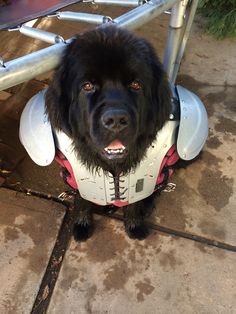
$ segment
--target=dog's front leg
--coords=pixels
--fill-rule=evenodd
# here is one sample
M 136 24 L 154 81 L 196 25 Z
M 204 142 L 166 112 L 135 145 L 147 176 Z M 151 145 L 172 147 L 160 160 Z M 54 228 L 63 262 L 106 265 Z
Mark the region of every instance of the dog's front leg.
M 74 239 L 78 241 L 84 241 L 88 239 L 92 234 L 94 229 L 93 214 L 93 204 L 88 201 L 84 200 L 80 196 L 78 192 L 75 197 L 74 204 L 75 210 L 77 211 L 77 215 L 73 231 Z
M 124 219 L 125 229 L 129 237 L 135 239 L 142 240 L 146 238 L 149 234 L 149 230 L 144 220 L 144 218 L 150 215 L 154 207 L 154 201 L 153 203 L 154 198 L 153 195 L 144 200 L 136 203 L 131 204 L 125 207 L 124 208 Z

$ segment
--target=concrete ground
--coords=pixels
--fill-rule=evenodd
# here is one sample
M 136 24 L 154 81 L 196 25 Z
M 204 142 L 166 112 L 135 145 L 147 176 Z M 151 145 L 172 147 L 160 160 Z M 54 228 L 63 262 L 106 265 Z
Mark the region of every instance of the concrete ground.
M 200 160 L 188 167 L 175 172 L 170 181 L 177 185 L 172 193 L 162 193 L 156 202 L 156 209 L 151 221 L 152 233 L 145 241 L 130 240 L 125 233 L 118 215 L 109 216 L 96 215 L 96 229 L 93 237 L 84 243 L 76 243 L 71 237 L 71 229 L 73 222 L 73 210 L 69 202 L 59 203 L 57 197 L 60 193 L 68 189 L 59 178 L 59 167 L 54 164 L 45 168 L 34 165 L 21 146 L 18 139 L 18 125 L 20 114 L 27 100 L 38 91 L 47 86 L 52 73 L 47 73 L 28 82 L 0 92 L 0 168 L 1 172 L 0 207 L 0 231 L 1 235 L 0 256 L 0 313 L 9 314 L 28 313 L 83 314 L 87 313 L 98 314 L 108 313 L 113 314 L 232 314 L 236 313 L 236 182 L 236 115 L 236 61 L 235 57 L 236 40 L 217 41 L 205 34 L 202 29 L 202 19 L 196 17 L 178 78 L 178 83 L 196 93 L 206 106 L 209 117 L 209 137 Z M 36 40 L 26 38 L 17 33 L 0 32 L 1 55 L 6 61 L 46 46 Z M 166 35 L 168 16 L 162 16 L 139 29 L 137 33 L 149 39 L 162 57 Z M 84 30 L 89 25 L 43 19 L 39 22 L 37 27 L 58 32 L 66 38 L 73 36 L 76 32 Z M 127 9 L 87 5 L 71 6 L 89 12 L 100 13 L 114 17 L 119 15 Z

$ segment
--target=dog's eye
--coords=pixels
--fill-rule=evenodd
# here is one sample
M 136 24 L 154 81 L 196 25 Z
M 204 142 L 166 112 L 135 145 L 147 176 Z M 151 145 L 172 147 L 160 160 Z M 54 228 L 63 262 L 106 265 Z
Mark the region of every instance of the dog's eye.
M 95 90 L 95 86 L 90 82 L 86 82 L 82 87 L 83 90 L 88 92 L 91 91 Z
M 134 90 L 139 90 L 143 87 L 141 85 L 138 81 L 134 81 L 130 83 L 129 87 Z

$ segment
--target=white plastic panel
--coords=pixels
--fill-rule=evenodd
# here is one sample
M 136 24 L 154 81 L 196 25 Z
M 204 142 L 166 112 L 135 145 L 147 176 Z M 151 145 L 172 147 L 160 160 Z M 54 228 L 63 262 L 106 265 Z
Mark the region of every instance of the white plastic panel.
M 177 91 L 179 96 L 180 108 L 180 121 L 178 137 L 177 142 L 177 150 L 180 158 L 186 160 L 190 160 L 197 156 L 200 152 L 204 145 L 208 135 L 208 119 L 206 110 L 203 104 L 199 98 L 195 94 L 184 88 L 180 86 L 176 86 Z
M 20 127 L 19 134 L 22 145 L 24 146 L 29 155 L 35 163 L 41 166 L 46 166 L 50 164 L 53 160 L 55 155 L 55 146 L 52 131 L 51 125 L 45 113 L 45 103 L 44 96 L 46 90 L 43 90 L 30 99 L 26 105 L 22 113 L 20 121 Z

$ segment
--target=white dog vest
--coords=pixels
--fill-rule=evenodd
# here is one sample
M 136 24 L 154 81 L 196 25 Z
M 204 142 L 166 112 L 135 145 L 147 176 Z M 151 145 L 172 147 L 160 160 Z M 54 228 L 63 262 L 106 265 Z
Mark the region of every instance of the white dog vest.
M 72 141 L 65 133 L 56 130 L 52 130 L 51 125 L 45 112 L 45 102 L 44 98 L 45 90 L 34 96 L 27 104 L 22 114 L 20 124 L 20 138 L 22 143 L 30 156 L 38 165 L 45 166 L 50 164 L 56 156 L 56 147 L 59 152 L 56 160 L 64 166 L 60 160 L 60 153 L 65 159 L 70 176 L 67 181 L 73 187 L 79 190 L 81 197 L 87 200 L 100 205 L 109 205 L 124 206 L 144 199 L 151 195 L 155 189 L 163 167 L 163 161 L 168 153 L 177 147 L 178 154 L 174 154 L 172 164 L 177 161 L 176 157 L 177 155 L 182 159 L 189 160 L 198 155 L 204 144 L 208 134 L 208 124 L 206 111 L 203 104 L 197 96 L 182 87 L 178 86 L 176 88 L 180 106 L 180 121 L 171 120 L 166 122 L 164 126 L 158 133 L 155 141 L 148 149 L 145 156 L 137 167 L 129 172 L 128 174 L 115 177 L 110 173 L 104 172 L 101 168 L 96 171 L 90 171 L 77 157 L 73 149 Z

